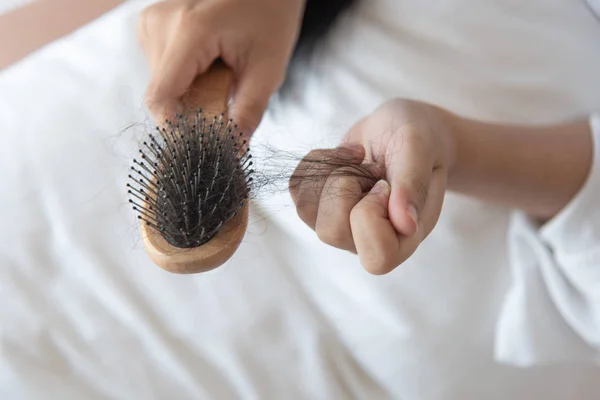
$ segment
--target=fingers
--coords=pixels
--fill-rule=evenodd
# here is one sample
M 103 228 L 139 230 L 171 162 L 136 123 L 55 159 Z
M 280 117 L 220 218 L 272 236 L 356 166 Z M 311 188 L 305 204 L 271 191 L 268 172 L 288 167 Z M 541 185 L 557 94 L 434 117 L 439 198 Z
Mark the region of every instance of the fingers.
M 419 230 L 410 235 L 403 235 L 397 232 L 390 219 L 389 210 L 392 189 L 386 181 L 379 181 L 365 197 L 357 203 L 350 213 L 350 223 L 355 247 L 363 268 L 373 275 L 383 275 L 390 272 L 410 258 L 415 252 L 428 233 L 432 231 L 438 220 L 442 207 L 446 185 L 446 175 L 441 171 L 436 171 L 433 175 L 428 188 L 428 201 L 422 210 Z
M 349 217 L 353 208 L 357 205 L 364 195 L 373 185 L 373 180 L 368 176 L 362 176 L 356 168 L 344 167 L 337 169 L 331 173 L 324 186 L 320 197 L 316 219 L 315 230 L 320 240 L 334 247 L 356 253 Z
M 254 65 L 250 64 L 242 71 L 238 71 L 238 78 L 233 101 L 229 110 L 231 117 L 237 124 L 241 132 L 248 136 L 250 136 L 258 126 L 273 94 L 282 84 L 284 77 L 285 66 L 280 66 L 279 63 L 261 62 Z
M 167 118 L 171 118 L 176 114 L 182 111 L 182 107 L 180 101 L 184 93 L 189 87 L 197 74 L 196 66 L 190 61 L 181 56 L 163 62 L 158 66 L 153 74 L 145 96 L 145 101 L 149 110 L 156 120 L 161 121 Z M 176 70 L 180 71 L 176 76 L 172 73 Z
M 429 149 L 430 143 L 418 132 L 413 132 L 410 126 L 391 143 L 390 150 L 386 155 L 386 162 L 387 176 L 391 186 L 389 210 L 389 219 L 396 231 L 406 236 L 410 236 L 416 233 L 420 226 L 420 218 L 428 198 L 429 187 L 435 163 L 433 152 Z
M 167 1 L 160 1 L 143 9 L 140 13 L 137 23 L 137 34 L 139 42 L 151 69 L 157 63 L 164 50 L 166 38 L 164 34 L 157 35 L 156 32 L 162 33 L 166 30 L 164 26 L 165 16 L 169 15 L 171 7 Z
M 357 253 L 363 266 L 368 272 L 378 275 L 387 274 L 412 256 L 422 241 L 436 224 L 442 207 L 446 182 L 446 174 L 441 168 L 431 171 L 431 167 L 419 164 L 418 157 L 408 158 L 413 167 L 423 171 L 419 176 L 419 170 L 407 172 L 403 167 L 395 166 L 392 174 L 396 187 L 382 180 L 373 187 L 373 178 L 384 175 L 374 167 L 369 168 L 360 162 L 364 155 L 364 149 L 360 146 L 343 150 L 347 156 L 345 162 L 354 162 L 352 166 L 340 167 L 340 150 L 317 150 L 310 153 L 299 165 L 290 182 L 290 189 L 300 218 L 315 231 L 320 240 L 333 247 Z M 420 200 L 418 227 L 415 222 L 411 232 L 400 232 L 395 226 L 391 217 L 393 206 L 400 217 L 412 218 L 401 204 L 411 204 Z
M 182 10 L 182 5 L 176 2 L 162 1 L 145 8 L 140 15 L 138 22 L 138 37 L 147 59 L 150 68 L 151 78 L 146 94 L 146 105 L 155 118 L 161 120 L 181 111 L 180 101 L 198 74 L 205 72 L 219 55 L 219 49 L 214 35 L 210 27 L 205 24 L 192 9 L 186 8 Z
M 317 232 L 318 237 L 327 244 L 357 253 L 364 268 L 372 274 L 380 275 L 388 273 L 411 257 L 436 224 L 440 215 L 446 187 L 447 173 L 443 144 L 436 123 L 430 123 L 427 114 L 424 118 L 420 111 L 402 107 L 403 103 L 380 109 L 372 116 L 362 120 L 352 128 L 345 138 L 353 143 L 361 143 L 363 147 L 357 162 L 361 157 L 363 162 L 351 169 L 335 169 L 327 163 L 318 165 L 320 174 L 331 174 L 324 182 L 320 181 L 312 192 L 307 190 L 306 182 L 316 182 L 305 177 L 313 172 L 301 162 L 304 177 L 296 187 L 290 187 L 301 219 Z M 385 178 L 369 189 L 373 181 L 362 182 L 355 173 L 366 165 L 382 165 L 371 177 Z M 326 157 L 329 152 L 321 150 L 319 156 Z
M 405 245 L 401 248 L 399 235 L 389 221 L 388 206 L 391 190 L 389 184 L 381 179 L 372 189 L 352 210 L 350 214 L 350 222 L 356 249 L 363 267 L 370 273 L 380 275 L 388 273 L 401 263 L 403 256 L 412 248 L 411 243 L 416 239 L 406 238 Z
M 186 38 L 180 38 L 169 45 L 161 57 L 159 62 L 153 69 L 152 77 L 146 95 L 146 104 L 154 116 L 162 119 L 166 115 L 171 116 L 175 113 L 181 111 L 181 98 L 187 91 L 196 77 L 208 69 L 218 56 L 218 48 L 207 39 L 199 47 L 196 39 Z
M 364 157 L 364 148 L 361 146 L 349 146 L 336 149 L 320 150 L 312 150 L 299 164 L 292 175 L 289 182 L 289 189 L 293 200 L 296 206 L 298 215 L 311 229 L 315 230 L 321 195 L 326 184 L 332 172 L 339 168 L 354 165 L 359 165 L 362 161 Z
M 138 25 L 138 35 L 150 66 L 151 78 L 146 94 L 146 105 L 155 119 L 171 118 L 174 114 L 183 111 L 181 100 L 197 76 L 207 71 L 213 62 L 220 56 L 232 70 L 235 76 L 236 85 L 229 113 L 241 132 L 249 136 L 259 124 L 273 94 L 283 82 L 289 57 L 285 40 L 274 37 L 269 29 L 250 25 L 237 28 L 240 24 L 246 24 L 244 10 L 248 5 L 236 5 L 225 2 L 200 2 L 191 1 L 163 1 L 146 8 L 141 14 Z M 256 17 L 266 18 L 261 11 Z

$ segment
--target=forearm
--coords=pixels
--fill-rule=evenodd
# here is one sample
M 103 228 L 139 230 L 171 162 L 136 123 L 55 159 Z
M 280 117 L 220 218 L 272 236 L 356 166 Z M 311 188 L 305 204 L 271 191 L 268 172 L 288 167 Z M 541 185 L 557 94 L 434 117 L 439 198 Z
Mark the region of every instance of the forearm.
M 16 9 L 6 14 L 0 15 L 0 39 L 0 70 L 16 62 L 34 51 L 51 42 L 60 38 L 122 3 L 125 0 L 43 0 Z
M 449 172 L 448 188 L 452 191 L 523 210 L 535 218 L 546 220 L 552 218 L 573 198 L 583 185 L 589 173 L 593 157 L 593 147 L 591 129 L 587 120 L 561 125 L 542 127 L 525 127 L 490 124 L 452 117 L 452 133 L 455 145 L 455 157 Z

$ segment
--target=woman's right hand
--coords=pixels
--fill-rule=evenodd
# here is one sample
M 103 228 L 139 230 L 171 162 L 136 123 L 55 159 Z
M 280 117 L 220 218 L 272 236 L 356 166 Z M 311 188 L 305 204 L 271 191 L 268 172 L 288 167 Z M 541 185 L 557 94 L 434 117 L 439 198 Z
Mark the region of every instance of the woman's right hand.
M 150 67 L 151 79 L 146 95 L 146 104 L 155 118 L 162 119 L 166 113 L 179 110 L 181 98 L 198 75 L 206 71 L 217 58 L 221 58 L 233 71 L 235 78 L 233 101 L 229 110 L 230 117 L 234 119 L 242 131 L 249 134 L 257 127 L 268 105 L 270 98 L 281 85 L 300 30 L 305 0 L 167 0 L 152 5 L 143 11 L 140 17 L 138 29 L 139 38 Z

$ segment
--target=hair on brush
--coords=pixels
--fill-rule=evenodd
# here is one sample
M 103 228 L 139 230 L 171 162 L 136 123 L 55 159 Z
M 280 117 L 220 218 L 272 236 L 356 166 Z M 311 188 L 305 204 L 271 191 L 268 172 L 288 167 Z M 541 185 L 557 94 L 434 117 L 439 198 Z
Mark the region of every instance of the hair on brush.
M 140 145 L 140 159 L 134 160 L 127 186 L 132 206 L 142 224 L 145 247 L 151 259 L 165 270 L 178 273 L 195 273 L 210 270 L 220 265 L 233 255 L 244 235 L 247 226 L 248 200 L 256 191 L 284 178 L 288 180 L 293 174 L 287 174 L 285 168 L 272 168 L 257 181 L 252 166 L 251 155 L 245 141 L 241 141 L 235 125 L 218 112 L 226 112 L 226 98 L 232 79 L 232 73 L 219 59 L 209 72 L 196 79 L 189 94 L 186 94 L 188 115 L 178 115 L 174 121 L 167 121 Z M 307 0 L 301 30 L 289 68 L 309 58 L 318 42 L 328 31 L 340 14 L 354 4 L 357 0 Z M 295 182 L 327 179 L 329 174 L 320 174 L 321 168 L 308 167 L 305 171 L 293 170 Z M 370 170 L 359 167 L 354 170 L 346 168 L 344 174 L 369 176 Z M 200 110 L 194 115 L 195 109 L 204 108 L 204 103 L 211 118 L 206 118 Z M 288 79 L 281 90 L 286 91 L 290 84 Z M 349 164 L 340 158 L 340 168 Z M 315 164 L 324 165 L 324 160 L 313 160 Z M 314 163 L 304 157 L 304 165 Z
M 167 120 L 162 128 L 156 127 L 156 134 L 149 134 L 139 150 L 140 159 L 134 159 L 129 177 L 131 181 L 127 186 L 133 208 L 138 214 L 138 219 L 159 231 L 167 242 L 176 248 L 191 248 L 203 245 L 215 237 L 219 231 L 243 206 L 249 196 L 249 184 L 253 179 L 251 155 L 245 141 L 240 142 L 236 127 L 231 120 L 224 120 L 223 116 L 215 117 L 209 122 L 199 109 L 192 121 L 178 114 L 174 123 Z

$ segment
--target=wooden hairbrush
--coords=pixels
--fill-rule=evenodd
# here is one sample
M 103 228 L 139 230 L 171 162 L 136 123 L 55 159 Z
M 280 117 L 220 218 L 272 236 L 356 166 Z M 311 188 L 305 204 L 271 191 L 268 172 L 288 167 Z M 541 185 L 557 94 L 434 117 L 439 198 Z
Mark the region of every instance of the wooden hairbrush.
M 209 271 L 221 265 L 231 258 L 241 243 L 247 229 L 249 184 L 252 180 L 252 163 L 249 149 L 226 112 L 233 78 L 232 71 L 221 62 L 217 62 L 205 73 L 198 77 L 182 100 L 184 111 L 172 121 L 167 120 L 154 134 L 150 134 L 139 150 L 141 160 L 134 160 L 130 177 L 132 182 L 127 184 L 130 201 L 141 222 L 141 231 L 145 249 L 152 261 L 160 267 L 172 273 L 189 274 Z

